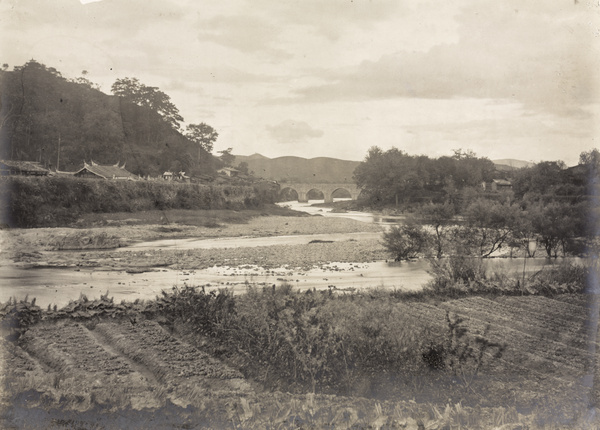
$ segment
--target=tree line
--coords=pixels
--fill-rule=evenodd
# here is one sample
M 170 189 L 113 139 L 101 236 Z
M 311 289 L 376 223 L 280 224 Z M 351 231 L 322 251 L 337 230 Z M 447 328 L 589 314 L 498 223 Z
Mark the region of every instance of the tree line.
M 452 256 L 488 257 L 507 249 L 521 248 L 531 240 L 535 240 L 549 257 L 589 252 L 598 234 L 600 215 L 597 201 L 600 166 L 600 152 L 596 149 L 581 153 L 578 165 L 568 169 L 562 161 L 541 162 L 529 167 L 499 173 L 489 159 L 477 157 L 472 151 L 456 150 L 453 156 L 434 159 L 424 156 L 411 156 L 395 148 L 385 151 L 373 146 L 355 172 L 356 183 L 366 192 L 366 203 L 374 206 L 399 205 L 409 216 L 407 224 L 392 229 L 384 235 L 384 243 L 397 260 L 408 259 L 420 255 L 426 255 L 437 258 Z M 485 190 L 481 185 L 496 178 L 508 178 L 513 188 L 494 193 Z
M 219 133 L 211 126 L 203 122 L 189 124 L 182 130 L 183 118 L 169 96 L 158 88 L 141 83 L 136 77 L 118 78 L 111 87 L 112 95 L 105 94 L 89 79 L 87 71 L 82 71 L 82 76 L 74 79 L 66 79 L 55 69 L 32 60 L 21 66 L 16 66 L 10 72 L 6 63 L 0 71 L 0 87 L 2 91 L 2 108 L 0 112 L 0 137 L 3 143 L 0 154 L 1 159 L 37 161 L 49 169 L 69 171 L 82 167 L 83 161 L 93 160 L 101 164 L 113 164 L 126 161 L 126 168 L 136 174 L 154 176 L 166 171 L 184 171 L 190 174 L 212 174 L 219 168 L 233 162 L 228 151 L 226 157 L 216 157 L 211 154 Z

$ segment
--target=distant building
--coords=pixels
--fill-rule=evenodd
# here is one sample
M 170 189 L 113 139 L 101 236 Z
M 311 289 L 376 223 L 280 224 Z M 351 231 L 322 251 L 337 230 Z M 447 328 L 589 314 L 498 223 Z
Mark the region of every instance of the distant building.
M 49 171 L 41 166 L 40 163 L 31 161 L 20 161 L 4 160 L 0 160 L 0 175 L 4 176 L 13 175 L 38 176 L 47 176 L 49 173 Z
M 184 171 L 180 171 L 177 176 L 176 179 L 182 182 L 191 182 L 191 178 L 190 177 L 186 175 Z
M 225 175 L 229 177 L 235 177 L 239 175 L 240 171 L 236 169 L 232 168 L 226 167 L 225 168 L 219 169 L 217 172 L 220 174 Z
M 74 173 L 74 176 L 78 177 L 114 180 L 137 180 L 141 178 L 124 169 L 125 164 L 119 167 L 119 163 L 112 165 L 98 165 L 92 161 L 90 165 L 84 162 L 84 167 L 78 171 Z
M 38 162 L 34 161 L 20 161 L 4 160 L 0 160 L 0 175 L 5 176 L 13 175 L 36 176 L 46 176 L 51 172 L 48 170 L 43 168 Z
M 497 192 L 508 190 L 512 190 L 512 184 L 510 181 L 502 179 L 495 179 L 488 183 L 482 183 L 482 187 L 484 191 Z
M 173 173 L 168 171 L 167 171 L 163 173 L 162 177 L 164 180 L 171 181 L 173 178 Z

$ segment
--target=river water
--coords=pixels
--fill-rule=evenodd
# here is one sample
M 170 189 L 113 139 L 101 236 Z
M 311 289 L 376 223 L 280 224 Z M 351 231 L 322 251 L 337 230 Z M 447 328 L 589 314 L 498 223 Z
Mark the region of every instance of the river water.
M 84 294 L 92 300 L 107 292 L 118 302 L 122 300 L 152 299 L 161 294 L 162 290 L 185 285 L 204 286 L 206 290 L 228 288 L 237 293 L 245 292 L 248 284 L 263 286 L 278 285 L 285 282 L 293 285 L 300 289 L 323 289 L 334 288 L 341 291 L 354 291 L 358 289 L 378 288 L 412 290 L 419 290 L 430 278 L 428 261 L 420 260 L 400 263 L 380 261 L 365 263 L 347 263 L 325 262 L 320 267 L 305 271 L 285 267 L 267 270 L 256 266 L 233 267 L 217 266 L 201 270 L 185 271 L 162 269 L 141 273 L 133 273 L 73 268 L 35 268 L 5 267 L 0 272 L 0 302 L 5 302 L 11 297 L 24 298 L 26 294 L 31 298 L 35 297 L 37 304 L 44 307 L 55 304 L 60 307 Z M 315 240 L 357 240 L 380 237 L 380 233 L 356 233 L 352 234 L 330 234 L 286 236 L 201 239 L 195 238 L 146 242 L 122 248 L 121 251 L 138 251 L 146 249 L 181 249 L 272 246 L 286 244 L 303 244 Z M 305 203 L 287 202 L 280 205 L 310 213 L 331 217 L 343 217 L 370 223 L 376 223 L 386 227 L 402 221 L 401 217 L 387 217 L 359 212 L 333 213 L 331 209 L 311 206 L 314 202 Z M 499 259 L 490 263 L 503 270 L 522 270 L 522 260 Z M 528 259 L 527 272 L 539 270 L 549 263 L 545 258 Z

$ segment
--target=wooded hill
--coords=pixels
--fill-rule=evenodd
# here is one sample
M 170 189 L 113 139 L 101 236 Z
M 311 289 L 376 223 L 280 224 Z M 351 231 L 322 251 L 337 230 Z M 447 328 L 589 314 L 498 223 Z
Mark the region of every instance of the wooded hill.
M 24 65 L 15 67 L 12 71 L 0 70 L 1 103 L 0 124 L 0 159 L 40 161 L 46 168 L 73 171 L 82 166 L 84 160 L 105 164 L 126 163 L 127 170 L 140 175 L 158 175 L 165 171 L 184 171 L 190 174 L 213 174 L 221 162 L 182 134 L 177 120 L 182 120 L 168 96 L 156 88 L 141 86 L 146 92 L 147 99 L 145 105 L 136 99 L 105 94 L 84 76 L 76 79 L 66 79 L 55 69 L 32 60 Z M 121 83 L 138 83 L 137 79 L 122 79 Z M 165 115 L 165 106 L 171 111 Z

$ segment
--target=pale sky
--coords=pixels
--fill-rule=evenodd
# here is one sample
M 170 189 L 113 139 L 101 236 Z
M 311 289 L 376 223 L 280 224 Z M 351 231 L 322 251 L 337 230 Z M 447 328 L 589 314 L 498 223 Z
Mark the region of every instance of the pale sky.
M 214 151 L 232 147 L 235 154 L 260 153 L 269 157 L 292 155 L 309 158 L 323 156 L 362 161 L 369 147 L 376 145 L 386 150 L 394 146 L 413 155 L 424 154 L 433 157 L 452 154 L 452 149 L 470 149 L 491 159 L 510 158 L 532 161 L 563 159 L 568 165 L 576 164 L 580 152 L 598 147 L 600 108 L 600 2 L 596 0 L 227 0 L 212 1 L 180 0 L 0 0 L 0 62 L 13 67 L 34 59 L 61 72 L 65 78 L 78 78 L 82 71 L 106 93 L 117 78 L 136 77 L 146 85 L 158 87 L 170 96 L 187 123 L 207 122 L 220 133 Z

